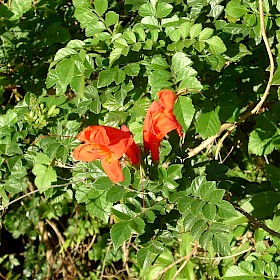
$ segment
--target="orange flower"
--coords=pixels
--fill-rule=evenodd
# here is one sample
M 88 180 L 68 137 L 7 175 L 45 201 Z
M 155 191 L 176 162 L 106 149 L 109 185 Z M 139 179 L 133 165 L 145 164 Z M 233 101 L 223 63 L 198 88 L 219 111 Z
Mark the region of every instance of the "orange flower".
M 95 125 L 97 126 L 90 126 L 80 132 L 77 138 L 84 143 L 75 148 L 74 151 L 73 157 L 78 160 L 89 162 L 99 159 L 101 160 L 101 164 L 104 170 L 110 179 L 115 183 L 122 182 L 124 178 L 121 167 L 119 163 L 119 160 L 125 153 L 130 160 L 132 164 L 138 164 L 140 156 L 140 151 L 138 147 L 135 143 L 129 130 L 126 126 L 122 126 L 121 130 L 112 127 Z
M 176 96 L 173 91 L 169 90 L 162 90 L 157 93 L 160 101 L 153 101 L 148 110 L 146 117 L 144 121 L 143 130 L 144 146 L 144 150 L 147 152 L 151 151 L 152 160 L 157 163 L 159 159 L 159 148 L 161 140 L 171 131 L 175 129 L 180 137 L 183 137 L 182 131 L 182 127 L 178 122 L 173 112 L 174 104 L 176 100 Z

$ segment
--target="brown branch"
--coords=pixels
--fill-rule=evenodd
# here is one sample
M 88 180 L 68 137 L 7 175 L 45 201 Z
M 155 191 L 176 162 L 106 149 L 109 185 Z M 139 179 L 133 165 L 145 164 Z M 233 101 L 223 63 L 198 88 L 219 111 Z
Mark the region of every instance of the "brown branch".
M 229 123 L 224 123 L 221 127 L 219 131 L 216 135 L 210 137 L 205 140 L 198 146 L 193 149 L 191 149 L 189 150 L 187 158 L 190 158 L 196 155 L 210 145 L 212 145 L 215 140 L 226 130 L 233 126 L 235 124 Z
M 196 254 L 199 245 L 198 241 L 195 241 L 195 244 L 191 252 L 186 256 L 180 258 L 168 266 L 167 267 L 156 274 L 154 278 L 153 276 L 153 280 L 157 278 L 159 276 L 164 274 L 170 269 L 174 266 L 183 261 L 184 261 L 185 264 L 179 272 L 180 274 L 180 272 L 188 262 L 192 256 Z M 176 273 L 173 278 L 172 280 L 177 279 L 175 278 L 179 275 Z
M 255 107 L 249 110 L 242 115 L 237 122 L 233 123 L 226 123 L 222 125 L 219 132 L 215 135 L 203 141 L 200 145 L 193 149 L 189 151 L 187 158 L 190 158 L 196 155 L 203 150 L 208 146 L 213 144 L 216 139 L 219 138 L 222 133 L 226 130 L 226 132 L 220 140 L 217 146 L 215 155 L 215 159 L 217 159 L 223 144 L 224 140 L 230 135 L 233 130 L 245 120 L 252 115 L 257 114 L 265 101 L 269 93 L 275 69 L 275 66 L 273 57 L 266 33 L 264 19 L 263 0 L 259 0 L 259 8 L 260 18 L 261 34 L 266 48 L 270 63 L 269 79 L 268 80 L 265 91 L 262 97 Z
M 237 210 L 242 214 L 248 219 L 249 223 L 250 224 L 255 227 L 264 229 L 267 232 L 271 235 L 275 236 L 279 238 L 280 238 L 280 233 L 277 232 L 269 228 L 263 223 L 249 213 L 247 212 L 243 209 L 236 203 L 231 202 L 231 203 L 235 208 Z

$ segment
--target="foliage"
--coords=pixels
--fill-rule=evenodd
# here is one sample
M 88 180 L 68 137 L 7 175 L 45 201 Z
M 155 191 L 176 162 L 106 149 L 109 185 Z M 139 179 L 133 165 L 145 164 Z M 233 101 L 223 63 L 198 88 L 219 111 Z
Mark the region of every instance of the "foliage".
M 280 222 L 279 128 L 280 42 L 280 6 L 278 0 L 186 0 L 81 0 L 65 1 L 55 0 L 23 1 L 3 1 L 0 7 L 0 111 L 0 174 L 1 222 L 0 277 L 10 279 L 100 279 L 114 275 L 122 279 L 280 279 Z M 153 164 L 151 158 L 143 153 L 141 166 L 135 168 L 123 159 L 124 182 L 115 184 L 108 178 L 99 161 L 87 162 L 75 161 L 72 156 L 73 149 L 79 145 L 76 135 L 87 126 L 98 124 L 119 128 L 123 124 L 128 126 L 137 144 L 142 147 L 142 128 L 145 115 L 157 92 L 163 89 L 171 89 L 179 95 L 173 111 L 185 134 L 181 140 L 174 130 L 161 143 L 159 164 Z

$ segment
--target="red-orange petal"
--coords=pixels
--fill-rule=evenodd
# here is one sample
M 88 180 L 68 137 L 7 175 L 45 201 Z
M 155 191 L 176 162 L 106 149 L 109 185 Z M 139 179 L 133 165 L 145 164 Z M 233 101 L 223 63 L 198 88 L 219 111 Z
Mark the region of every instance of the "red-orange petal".
M 118 161 L 118 160 L 113 161 L 109 163 L 107 163 L 103 160 L 101 160 L 101 164 L 105 172 L 108 176 L 112 182 L 116 183 L 124 181 L 124 176 L 122 172 L 122 170 Z
M 174 104 L 176 100 L 176 96 L 174 92 L 170 90 L 165 90 L 167 89 L 163 90 L 162 90 L 157 93 L 160 102 L 167 110 L 172 112 L 174 105 Z
M 80 145 L 74 149 L 73 156 L 76 160 L 79 160 L 89 162 L 102 158 L 104 156 L 100 155 L 100 154 L 96 148 L 96 146 L 94 146 L 91 144 L 82 144 Z

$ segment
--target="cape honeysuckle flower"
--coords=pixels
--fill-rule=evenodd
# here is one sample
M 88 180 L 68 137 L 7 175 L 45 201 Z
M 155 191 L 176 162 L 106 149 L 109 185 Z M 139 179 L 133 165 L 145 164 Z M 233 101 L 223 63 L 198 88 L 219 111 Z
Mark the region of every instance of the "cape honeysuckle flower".
M 125 153 L 133 165 L 138 164 L 140 157 L 140 149 L 135 143 L 129 129 L 123 125 L 121 129 L 105 126 L 95 125 L 97 126 L 90 126 L 80 132 L 77 138 L 84 143 L 75 148 L 74 151 L 73 157 L 78 160 L 89 162 L 99 159 L 101 160 L 101 164 L 104 170 L 112 182 L 116 183 L 124 181 L 124 176 L 120 165 L 119 160 Z
M 182 127 L 178 122 L 173 112 L 174 104 L 176 100 L 176 96 L 174 92 L 170 90 L 162 90 L 157 93 L 160 101 L 153 101 L 148 110 L 146 117 L 144 121 L 143 130 L 144 146 L 144 150 L 147 152 L 151 151 L 151 154 L 153 162 L 159 162 L 159 148 L 161 140 L 171 131 L 176 129 L 177 133 L 181 138 L 183 136 L 182 131 Z

